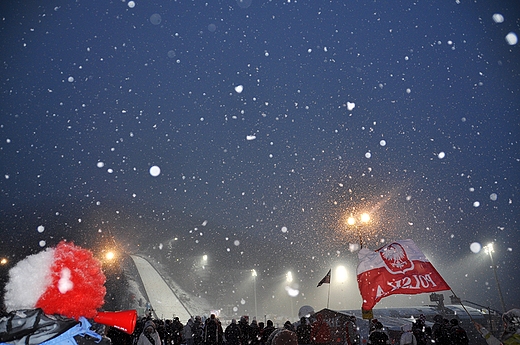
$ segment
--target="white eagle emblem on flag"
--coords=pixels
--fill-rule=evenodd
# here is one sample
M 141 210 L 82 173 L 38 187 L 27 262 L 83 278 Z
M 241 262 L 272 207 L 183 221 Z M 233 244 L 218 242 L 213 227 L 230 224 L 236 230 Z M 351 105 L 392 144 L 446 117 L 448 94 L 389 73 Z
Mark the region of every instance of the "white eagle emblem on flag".
M 414 268 L 413 262 L 409 259 L 405 250 L 399 243 L 394 242 L 380 249 L 379 252 L 385 264 L 387 269 L 392 273 L 403 273 Z

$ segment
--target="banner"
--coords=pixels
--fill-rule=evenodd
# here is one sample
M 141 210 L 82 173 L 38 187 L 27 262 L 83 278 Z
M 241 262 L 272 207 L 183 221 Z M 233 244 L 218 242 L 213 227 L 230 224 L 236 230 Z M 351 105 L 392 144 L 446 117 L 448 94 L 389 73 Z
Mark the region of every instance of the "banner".
M 391 243 L 375 251 L 364 248 L 358 252 L 359 262 L 357 269 L 357 277 L 359 289 L 363 300 L 362 311 L 370 311 L 378 301 L 387 296 L 394 294 L 416 294 L 447 290 L 451 290 L 449 286 L 411 239 Z
M 318 283 L 317 287 L 319 287 L 323 284 L 325 283 L 330 284 L 331 276 L 331 269 L 329 269 L 329 270 L 325 277 Z

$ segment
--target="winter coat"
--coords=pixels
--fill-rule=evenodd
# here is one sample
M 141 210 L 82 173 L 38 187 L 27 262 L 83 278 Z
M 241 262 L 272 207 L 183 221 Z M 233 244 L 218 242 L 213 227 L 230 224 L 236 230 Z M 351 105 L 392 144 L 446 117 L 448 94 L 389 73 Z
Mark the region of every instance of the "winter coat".
M 275 337 L 277 333 L 278 333 L 283 329 L 281 328 L 275 328 L 270 334 L 267 339 L 266 343 L 264 344 L 268 345 L 272 345 L 273 338 Z
M 376 329 L 370 333 L 369 337 L 369 341 L 368 343 L 372 345 L 389 344 L 389 338 L 387 334 L 382 330 L 378 329 Z
M 310 344 L 311 342 L 311 326 L 307 324 L 305 319 L 305 321 L 300 322 L 300 326 L 299 324 L 296 329 L 296 333 L 298 338 L 298 344 Z
M 193 340 L 195 345 L 199 345 L 203 343 L 203 328 L 201 322 L 197 320 L 195 320 L 191 328 L 192 330 Z
M 298 345 L 297 337 L 296 333 L 290 330 L 286 329 L 283 329 L 279 332 L 277 332 L 272 341 L 272 345 Z
M 241 344 L 245 345 L 249 344 L 250 340 L 250 327 L 248 323 L 245 319 L 241 319 L 238 325 L 241 331 Z
M 256 345 L 260 344 L 260 330 L 256 322 L 253 320 L 250 325 L 249 328 L 249 336 L 250 344 L 252 345 Z
M 350 345 L 359 344 L 359 334 L 357 330 L 357 327 L 355 323 L 351 321 L 346 322 L 346 345 Z
M 137 345 L 157 345 L 157 344 L 161 345 L 161 341 L 158 332 L 154 331 L 151 335 L 152 339 L 154 340 L 154 344 L 148 339 L 144 333 L 141 333 L 138 340 Z
M 235 323 L 231 323 L 231 324 L 227 326 L 224 333 L 227 345 L 240 345 L 241 333 L 239 326 Z
M 50 344 L 98 344 L 102 345 L 111 343 L 110 339 L 103 337 L 93 329 L 96 328 L 86 319 L 81 316 L 79 322 L 74 319 L 65 317 L 58 315 L 45 315 L 41 308 L 35 309 L 26 309 L 13 311 L 0 319 L 0 344 L 17 344 L 34 345 L 43 343 Z
M 182 343 L 182 339 L 183 331 L 184 326 L 183 325 L 179 320 L 177 317 L 176 319 L 174 319 L 171 325 L 173 343 L 177 345 Z
M 159 335 L 157 331 L 156 332 L 155 324 L 151 321 L 147 321 L 144 326 L 144 328 L 138 339 L 137 345 L 162 345 L 161 340 Z M 149 337 L 154 341 L 152 342 L 147 336 L 147 331 L 150 327 L 154 329 L 151 331 L 153 332 L 149 333 Z
M 400 345 L 417 345 L 417 341 L 412 331 L 412 326 L 409 324 L 407 324 L 403 326 L 402 327 L 403 332 L 400 339 Z
M 268 340 L 271 335 L 275 330 L 275 327 L 271 325 L 268 325 L 263 329 L 262 334 L 261 343 L 263 344 L 267 344 Z
M 466 331 L 461 327 L 457 325 L 458 326 L 453 326 L 450 330 L 450 336 L 451 344 L 456 345 L 467 345 L 469 344 L 469 340 Z
M 516 345 L 520 344 L 520 334 L 515 334 L 502 342 L 504 343 L 502 344 L 507 345 Z
M 318 319 L 312 323 L 311 328 L 311 342 L 315 344 L 327 344 L 331 342 L 331 333 L 330 328 L 326 322 L 322 319 L 321 315 L 318 315 Z
M 520 344 L 520 333 L 516 333 L 506 339 L 502 342 L 505 345 L 516 345 Z
M 436 344 L 439 345 L 450 345 L 449 335 L 449 331 L 447 327 L 444 323 L 441 316 L 440 320 L 436 320 L 436 321 L 432 327 L 432 337 Z
M 204 330 L 204 341 L 206 345 L 217 345 L 222 343 L 222 337 L 223 333 L 222 328 L 218 321 L 214 318 L 209 318 L 211 319 L 207 319 L 206 324 Z
M 400 345 L 417 345 L 417 342 L 415 337 L 412 332 L 404 332 L 401 336 L 400 341 Z
M 479 330 L 486 341 L 488 345 L 520 345 L 520 331 L 512 335 L 511 335 L 502 341 L 501 341 L 491 334 L 488 330 L 483 327 L 480 327 Z
M 182 332 L 182 336 L 184 340 L 191 339 L 193 338 L 193 332 L 192 330 L 193 322 L 190 318 L 187 323 L 183 328 Z

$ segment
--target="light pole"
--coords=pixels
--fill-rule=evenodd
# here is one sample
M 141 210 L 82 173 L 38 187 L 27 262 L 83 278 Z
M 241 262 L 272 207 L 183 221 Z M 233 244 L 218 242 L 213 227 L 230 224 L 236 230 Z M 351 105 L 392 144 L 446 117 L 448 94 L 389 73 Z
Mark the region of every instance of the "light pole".
M 257 313 L 258 315 L 257 308 L 257 298 L 256 281 L 257 273 L 255 269 L 252 269 L 252 274 L 254 281 L 254 296 L 255 314 L 255 320 L 257 317 Z
M 484 247 L 486 252 L 489 254 L 491 261 L 495 279 L 499 295 L 502 308 L 502 312 L 505 313 L 506 311 L 505 305 L 500 285 L 497 274 L 496 267 L 492 253 L 493 253 L 493 243 L 489 243 L 488 245 Z
M 354 226 L 358 233 L 359 239 L 359 244 L 361 250 L 363 247 L 363 241 L 361 232 L 361 228 L 358 224 L 357 226 L 357 221 L 355 217 L 351 214 L 351 215 L 347 220 L 347 225 L 350 226 Z M 358 216 L 361 224 L 368 224 L 371 220 L 370 214 L 369 214 L 365 212 Z M 370 325 L 370 320 L 368 320 L 368 321 Z M 369 326 L 368 329 L 370 328 Z
M 288 284 L 292 283 L 293 279 L 292 272 L 290 271 L 288 271 L 286 275 L 286 280 Z M 295 316 L 294 315 L 293 306 L 293 297 L 289 294 L 291 305 L 291 317 Z

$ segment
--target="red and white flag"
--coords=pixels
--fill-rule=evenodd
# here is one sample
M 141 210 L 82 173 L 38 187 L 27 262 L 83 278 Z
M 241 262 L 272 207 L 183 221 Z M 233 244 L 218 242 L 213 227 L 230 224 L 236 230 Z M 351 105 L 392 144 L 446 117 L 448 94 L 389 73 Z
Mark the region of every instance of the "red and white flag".
M 364 248 L 358 252 L 359 262 L 357 269 L 357 276 L 358 284 L 363 301 L 362 311 L 370 311 L 376 303 L 384 297 L 394 294 L 416 294 L 447 290 L 451 289 L 429 261 L 411 239 L 392 242 L 375 251 Z

